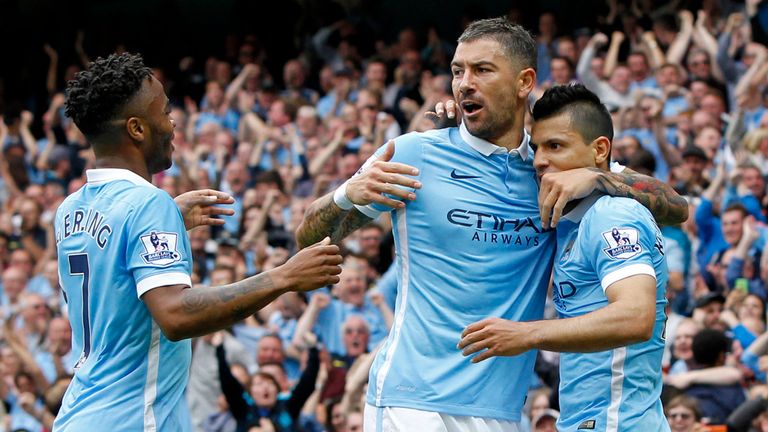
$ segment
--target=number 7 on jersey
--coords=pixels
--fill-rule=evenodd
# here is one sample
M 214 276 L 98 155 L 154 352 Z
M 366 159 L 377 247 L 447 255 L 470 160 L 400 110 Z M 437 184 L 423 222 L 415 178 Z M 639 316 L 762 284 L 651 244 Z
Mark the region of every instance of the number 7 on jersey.
M 68 255 L 69 267 L 69 271 L 70 275 L 83 274 L 82 291 L 82 311 L 83 333 L 83 352 L 74 368 L 79 368 L 86 360 L 89 354 L 91 345 L 90 336 L 89 307 L 89 287 L 90 273 L 88 255 L 84 253 L 72 254 Z

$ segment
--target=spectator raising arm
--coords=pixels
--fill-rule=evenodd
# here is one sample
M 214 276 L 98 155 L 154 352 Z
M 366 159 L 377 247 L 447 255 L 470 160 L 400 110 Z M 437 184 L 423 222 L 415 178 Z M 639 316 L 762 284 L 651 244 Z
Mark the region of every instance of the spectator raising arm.
M 47 43 L 42 47 L 49 58 L 49 64 L 46 82 L 46 87 L 50 96 L 54 95 L 57 89 L 57 78 L 58 58 L 58 54 L 56 50 L 52 48 L 52 46 Z
M 608 77 L 612 74 L 618 63 L 619 50 L 625 39 L 624 33 L 620 31 L 613 31 L 611 38 L 610 43 L 603 68 L 603 75 Z
M 694 31 L 694 21 L 693 14 L 687 10 L 681 10 L 678 14 L 680 21 L 680 29 L 677 35 L 667 51 L 667 62 L 674 64 L 681 65 L 688 48 L 692 36 Z

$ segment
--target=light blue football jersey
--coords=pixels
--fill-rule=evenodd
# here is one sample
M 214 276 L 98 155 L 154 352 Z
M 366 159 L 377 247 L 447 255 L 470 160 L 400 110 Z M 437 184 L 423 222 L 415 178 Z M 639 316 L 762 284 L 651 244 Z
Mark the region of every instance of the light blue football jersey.
M 664 346 L 665 307 L 666 303 L 665 293 L 668 277 L 662 235 L 649 211 L 633 199 L 593 195 L 584 200 L 561 220 L 557 228 L 557 251 L 555 259 L 553 299 L 560 316 L 566 318 L 584 315 L 609 305 L 604 291 L 613 283 L 631 276 L 643 274 L 656 278 L 656 321 L 651 339 L 645 342 L 596 353 L 562 353 L 560 359 L 560 416 L 557 427 L 561 431 L 593 430 L 597 432 L 625 432 L 670 431 L 660 399 L 662 385 L 661 362 Z
M 140 298 L 145 292 L 161 286 L 181 284 L 191 286 L 191 259 L 190 246 L 180 211 L 169 195 L 132 172 L 120 169 L 99 169 L 87 171 L 88 183 L 78 191 L 66 198 L 57 211 L 55 225 L 60 281 L 66 297 L 73 338 L 72 350 L 80 353 L 73 380 L 67 390 L 54 425 L 55 431 L 191 431 L 187 402 L 184 397 L 191 356 L 191 341 L 172 342 L 165 337 Z
M 416 191 L 417 198 L 402 209 L 391 212 L 398 264 L 398 286 L 394 323 L 389 335 L 377 354 L 370 372 L 367 402 L 375 406 L 404 407 L 461 416 L 475 416 L 518 421 L 531 380 L 536 353 L 532 351 L 519 356 L 494 358 L 474 365 L 457 347 L 463 329 L 473 322 L 493 316 L 518 321 L 541 320 L 555 246 L 554 231 L 541 229 L 537 199 L 537 184 L 528 134 L 519 147 L 511 152 L 470 135 L 463 127 L 408 134 L 395 140 L 396 149 L 392 160 L 418 167 L 422 188 Z M 371 205 L 357 208 L 373 218 L 389 208 Z

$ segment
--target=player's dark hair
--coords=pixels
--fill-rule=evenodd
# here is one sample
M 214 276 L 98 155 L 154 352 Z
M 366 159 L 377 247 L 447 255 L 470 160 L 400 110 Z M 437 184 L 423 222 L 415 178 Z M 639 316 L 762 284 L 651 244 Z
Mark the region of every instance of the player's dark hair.
M 544 92 L 543 96 L 534 105 L 532 114 L 535 121 L 545 119 L 566 112 L 570 117 L 572 126 L 582 137 L 588 143 L 601 136 L 606 136 L 611 142 L 613 138 L 613 126 L 611 117 L 607 109 L 601 102 L 599 97 L 581 84 L 554 86 Z
M 98 58 L 89 64 L 87 69 L 77 73 L 74 79 L 67 82 L 65 112 L 75 123 L 87 138 L 97 137 L 109 130 L 109 122 L 116 117 L 132 97 L 140 91 L 142 84 L 151 74 L 151 69 L 145 66 L 141 56 L 137 54 L 124 53 L 110 55 L 106 58 Z
M 524 68 L 531 68 L 536 69 L 537 61 L 537 46 L 532 36 L 526 29 L 519 25 L 514 24 L 505 17 L 500 17 L 496 18 L 482 19 L 470 23 L 458 39 L 459 43 L 471 42 L 480 39 L 489 39 L 497 41 L 504 49 L 506 55 L 514 64 Z

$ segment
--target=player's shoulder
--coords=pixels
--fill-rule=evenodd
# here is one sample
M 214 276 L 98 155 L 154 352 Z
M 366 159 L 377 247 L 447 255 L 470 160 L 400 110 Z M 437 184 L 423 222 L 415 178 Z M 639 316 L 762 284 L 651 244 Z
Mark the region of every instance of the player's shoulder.
M 636 200 L 630 198 L 605 195 L 598 198 L 588 212 L 594 217 L 605 218 L 624 218 L 631 216 L 636 219 L 647 217 L 652 218 L 650 211 Z
M 421 146 L 450 145 L 451 141 L 451 130 L 457 128 L 445 128 L 443 129 L 435 129 L 422 132 L 410 132 L 395 139 L 396 145 Z
M 132 219 L 150 217 L 169 217 L 169 213 L 178 209 L 173 199 L 167 192 L 152 185 L 134 184 L 126 182 L 122 182 L 122 190 L 117 194 L 112 197 L 116 204 L 122 206 L 125 212 L 125 218 Z

